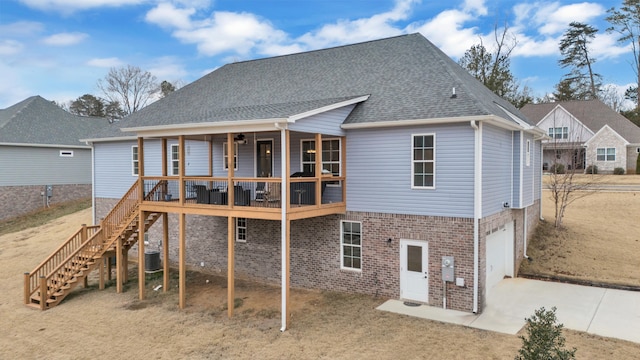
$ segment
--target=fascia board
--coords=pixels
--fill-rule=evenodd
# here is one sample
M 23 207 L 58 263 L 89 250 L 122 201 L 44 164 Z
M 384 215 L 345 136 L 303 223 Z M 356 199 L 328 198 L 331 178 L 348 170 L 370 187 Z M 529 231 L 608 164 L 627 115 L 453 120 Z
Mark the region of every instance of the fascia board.
M 340 108 L 346 106 L 362 102 L 367 100 L 371 95 L 365 95 L 356 98 L 328 105 L 315 109 L 310 110 L 302 113 L 293 115 L 288 118 L 288 122 L 294 122 L 301 119 L 319 114 L 325 112 Z

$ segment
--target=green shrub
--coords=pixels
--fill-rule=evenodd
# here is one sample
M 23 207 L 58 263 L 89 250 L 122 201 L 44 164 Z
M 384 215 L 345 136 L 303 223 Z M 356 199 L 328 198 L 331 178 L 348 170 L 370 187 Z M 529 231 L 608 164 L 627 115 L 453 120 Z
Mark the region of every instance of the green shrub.
M 550 169 L 550 172 L 556 174 L 565 174 L 565 166 L 562 164 L 556 163 L 552 165 Z
M 625 169 L 621 167 L 616 167 L 613 172 L 614 175 L 624 175 L 625 173 Z
M 554 306 L 549 312 L 543 307 L 535 311 L 533 316 L 525 319 L 527 322 L 526 329 L 527 337 L 518 336 L 523 341 L 523 345 L 515 359 L 518 360 L 536 360 L 540 359 L 559 360 L 566 360 L 575 359 L 576 348 L 569 350 L 564 348 L 565 344 L 565 339 L 562 333 L 563 324 L 556 324 L 556 309 Z
M 586 168 L 585 173 L 588 174 L 598 174 L 598 169 L 596 165 L 590 165 Z

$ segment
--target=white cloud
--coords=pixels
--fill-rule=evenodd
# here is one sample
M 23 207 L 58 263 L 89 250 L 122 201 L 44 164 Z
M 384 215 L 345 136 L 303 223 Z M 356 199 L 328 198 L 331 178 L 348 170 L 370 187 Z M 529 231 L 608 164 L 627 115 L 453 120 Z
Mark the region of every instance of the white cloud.
M 314 49 L 340 45 L 347 43 L 359 42 L 402 34 L 404 31 L 394 26 L 395 22 L 408 19 L 412 6 L 420 0 L 397 0 L 393 9 L 387 12 L 374 15 L 370 17 L 353 20 L 339 20 L 332 24 L 325 25 L 318 30 L 307 33 L 298 38 L 298 41 L 306 45 L 306 47 Z
M 0 40 L 0 55 L 4 55 L 5 56 L 10 55 L 14 55 L 21 52 L 24 48 L 23 44 L 17 41 L 13 40 Z
M 615 58 L 623 54 L 631 52 L 631 43 L 624 46 L 619 46 L 617 40 L 620 34 L 609 34 L 605 33 L 603 34 L 599 34 L 595 37 L 590 45 L 590 50 L 593 56 L 598 60 L 603 60 L 611 58 Z
M 477 13 L 475 14 L 480 15 L 484 16 L 488 14 L 488 10 L 486 6 L 485 5 L 485 0 L 465 0 L 463 6 L 463 11 L 467 13 Z
M 184 78 L 189 74 L 181 63 L 180 65 L 175 57 L 162 57 L 153 61 L 151 65 L 147 66 L 146 70 L 153 74 L 160 82 L 166 80 L 172 83 Z
M 145 17 L 145 20 L 150 23 L 155 24 L 166 28 L 191 29 L 191 21 L 190 17 L 196 12 L 195 8 L 178 9 L 172 4 L 166 3 L 162 3 L 148 12 Z
M 0 25 L 0 34 L 6 37 L 12 36 L 19 37 L 29 36 L 43 32 L 44 27 L 42 23 L 31 21 L 19 21 L 12 23 L 8 24 Z
M 24 4 L 33 8 L 45 11 L 52 11 L 67 14 L 77 11 L 100 7 L 115 7 L 129 5 L 135 5 L 147 2 L 147 0 L 19 0 Z
M 124 64 L 119 58 L 115 57 L 111 57 L 109 58 L 96 58 L 92 59 L 87 62 L 87 65 L 95 67 L 108 68 L 121 66 Z
M 49 36 L 43 39 L 42 42 L 47 45 L 54 46 L 68 46 L 78 44 L 90 36 L 85 33 L 74 32 L 72 33 L 60 33 Z

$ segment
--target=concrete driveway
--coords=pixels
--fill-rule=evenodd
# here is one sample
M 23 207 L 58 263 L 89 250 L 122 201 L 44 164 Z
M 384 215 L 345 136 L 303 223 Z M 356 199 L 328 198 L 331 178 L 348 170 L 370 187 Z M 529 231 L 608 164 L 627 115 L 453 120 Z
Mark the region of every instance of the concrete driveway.
M 493 288 L 485 309 L 482 314 L 478 315 L 424 305 L 417 307 L 405 306 L 402 301 L 390 300 L 381 305 L 377 309 L 413 316 L 515 335 L 526 323 L 524 319 L 533 315 L 535 310 L 543 306 L 547 309 L 557 308 L 556 314 L 559 322 L 569 329 L 640 343 L 640 292 L 627 291 L 558 283 L 519 278 L 503 280 Z

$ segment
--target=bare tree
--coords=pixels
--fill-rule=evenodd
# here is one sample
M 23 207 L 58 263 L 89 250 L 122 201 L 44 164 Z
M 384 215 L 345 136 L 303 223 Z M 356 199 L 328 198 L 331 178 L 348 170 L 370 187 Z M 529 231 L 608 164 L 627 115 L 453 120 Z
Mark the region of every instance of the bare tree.
M 606 32 L 616 32 L 620 34 L 618 42 L 622 44 L 630 44 L 633 55 L 632 67 L 636 77 L 637 84 L 640 84 L 640 0 L 623 0 L 622 6 L 618 9 L 612 8 L 608 10 L 609 16 L 605 19 L 613 25 Z M 640 86 L 636 86 L 636 105 L 637 113 L 640 108 Z
M 614 111 L 619 112 L 622 110 L 621 107 L 625 99 L 625 95 L 619 92 L 617 87 L 613 84 L 609 84 L 601 87 L 599 95 L 599 99 L 613 109 Z
M 544 156 L 544 165 L 549 173 L 548 185 L 555 208 L 555 227 L 562 227 L 563 217 L 568 206 L 576 200 L 591 194 L 595 191 L 594 186 L 600 179 L 596 176 L 597 168 L 592 164 L 587 164 L 586 150 L 583 144 L 588 135 L 588 129 L 577 122 L 571 122 L 566 119 L 557 118 L 555 111 L 551 121 L 545 124 L 549 129 L 549 135 L 550 139 L 543 142 Z M 590 176 L 580 176 L 585 172 L 591 174 Z
M 120 103 L 125 116 L 137 111 L 144 107 L 154 96 L 160 88 L 155 77 L 150 73 L 141 69 L 136 66 L 128 65 L 120 68 L 111 68 L 109 72 L 104 79 L 98 80 L 97 86 L 102 91 L 109 103 Z

